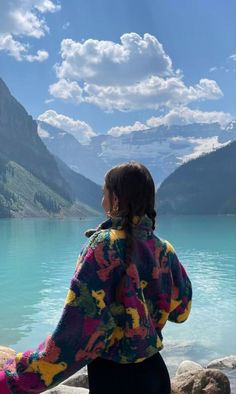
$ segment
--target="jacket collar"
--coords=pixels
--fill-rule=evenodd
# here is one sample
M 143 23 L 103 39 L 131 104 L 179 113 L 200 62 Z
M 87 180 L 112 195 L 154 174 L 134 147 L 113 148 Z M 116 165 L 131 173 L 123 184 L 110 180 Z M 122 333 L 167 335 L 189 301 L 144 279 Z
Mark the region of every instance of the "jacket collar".
M 141 216 L 143 217 L 134 216 L 132 226 L 134 232 L 137 231 L 152 231 L 152 221 L 147 215 Z M 120 230 L 124 227 L 122 227 L 123 218 L 121 217 L 110 217 L 105 223 L 108 225 L 107 228 L 111 227 L 109 228 Z

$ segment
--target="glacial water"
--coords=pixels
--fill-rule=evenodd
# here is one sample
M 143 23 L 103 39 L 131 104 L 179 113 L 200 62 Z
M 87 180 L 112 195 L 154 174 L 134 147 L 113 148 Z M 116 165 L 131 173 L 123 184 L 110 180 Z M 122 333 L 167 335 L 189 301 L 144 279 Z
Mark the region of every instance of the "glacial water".
M 85 241 L 84 231 L 99 224 L 99 219 L 79 220 L 63 219 L 1 219 L 0 224 L 0 343 L 20 351 L 35 347 L 53 330 L 59 318 L 78 254 Z M 211 360 L 225 355 L 236 354 L 236 216 L 196 216 L 166 217 L 158 217 L 157 234 L 161 237 L 167 239 L 174 245 L 179 258 L 183 263 L 193 283 L 193 304 L 191 316 L 187 322 L 179 324 L 168 323 L 163 332 L 165 347 L 163 355 L 171 371 L 181 360 L 190 359 L 205 364 Z

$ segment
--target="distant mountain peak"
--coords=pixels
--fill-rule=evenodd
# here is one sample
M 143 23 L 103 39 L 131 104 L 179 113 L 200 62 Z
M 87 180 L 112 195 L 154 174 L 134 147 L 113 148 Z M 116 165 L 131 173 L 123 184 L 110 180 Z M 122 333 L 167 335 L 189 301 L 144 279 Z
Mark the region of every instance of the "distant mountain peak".
M 175 125 L 168 128 L 166 125 L 162 125 L 148 129 L 133 132 L 117 136 L 102 134 L 93 137 L 88 145 L 84 146 L 73 140 L 73 136 L 63 130 L 58 129 L 44 123 L 41 127 L 51 135 L 42 137 L 49 150 L 54 154 L 61 158 L 69 167 L 78 172 L 91 179 L 98 184 L 102 184 L 104 175 L 109 168 L 117 164 L 125 161 L 134 160 L 140 161 L 149 168 L 157 185 L 161 183 L 164 179 L 180 165 L 184 162 L 194 157 L 198 157 L 202 154 L 213 151 L 223 146 L 236 138 L 236 130 L 235 123 L 231 122 L 228 130 L 222 129 L 219 123 L 194 123 L 187 125 Z
M 48 138 L 52 139 L 59 136 L 61 137 L 66 136 L 66 137 L 71 139 L 77 146 L 81 146 L 81 143 L 70 133 L 66 131 L 65 130 L 52 125 L 44 121 L 37 120 L 38 128 L 38 133 L 40 137 L 44 140 L 44 139 Z

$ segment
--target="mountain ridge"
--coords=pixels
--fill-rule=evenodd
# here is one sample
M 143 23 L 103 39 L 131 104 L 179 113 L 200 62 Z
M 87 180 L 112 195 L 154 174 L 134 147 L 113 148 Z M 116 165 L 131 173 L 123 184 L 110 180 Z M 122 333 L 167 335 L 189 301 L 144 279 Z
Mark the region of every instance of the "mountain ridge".
M 157 206 L 159 213 L 166 214 L 236 214 L 236 140 L 221 148 L 190 161 L 177 168 L 172 174 L 163 181 L 157 192 Z
M 136 160 L 141 162 L 149 168 L 152 174 L 156 185 L 158 185 L 177 168 L 186 161 L 201 154 L 223 146 L 232 140 L 236 140 L 236 122 L 232 122 L 223 130 L 218 123 L 208 124 L 203 123 L 180 126 L 174 126 L 170 128 L 166 126 L 139 131 L 135 131 L 118 137 L 104 134 L 92 137 L 90 143 L 86 145 L 79 145 L 80 152 L 84 150 L 86 160 L 81 160 L 81 156 L 76 154 L 67 143 L 66 139 L 70 135 L 67 131 L 54 128 L 50 125 L 41 123 L 41 127 L 49 134 L 41 137 L 49 150 L 59 157 L 70 167 L 99 184 L 103 184 L 103 178 L 104 174 L 108 169 L 117 164 L 125 161 Z M 92 168 L 96 168 L 96 172 L 88 168 L 88 162 Z M 73 136 L 76 145 L 80 143 Z M 63 153 L 62 146 L 66 147 Z M 53 138 L 51 138 L 51 134 L 53 129 Z M 61 133 L 60 139 L 57 133 Z
M 98 204 L 91 200 L 92 206 L 90 207 L 88 203 L 90 194 L 94 194 L 98 201 L 101 196 L 101 191 L 100 187 L 84 177 L 74 173 L 71 169 L 65 169 L 66 163 L 59 171 L 57 160 L 50 152 L 38 135 L 37 130 L 38 126 L 35 120 L 29 115 L 25 109 L 11 94 L 5 83 L 0 78 L 0 216 L 12 217 L 25 216 L 53 216 L 51 215 L 61 216 L 66 215 L 84 217 L 89 215 L 93 216 L 101 211 Z M 63 171 L 67 173 L 70 185 L 62 174 Z M 73 180 L 79 182 L 78 186 L 73 186 Z M 35 194 L 32 194 L 29 185 L 31 184 Z M 88 199 L 84 198 L 87 192 Z M 80 195 L 83 201 L 79 200 Z M 84 190 L 82 194 L 80 188 Z

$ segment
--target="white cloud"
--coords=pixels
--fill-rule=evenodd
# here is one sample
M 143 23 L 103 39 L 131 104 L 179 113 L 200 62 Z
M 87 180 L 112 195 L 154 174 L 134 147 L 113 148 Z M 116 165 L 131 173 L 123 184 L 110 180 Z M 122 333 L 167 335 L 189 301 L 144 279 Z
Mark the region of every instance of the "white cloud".
M 120 40 L 121 44 L 115 43 L 111 41 L 101 41 L 89 39 L 81 43 L 73 41 L 72 39 L 64 39 L 61 43 L 61 49 L 62 63 L 56 67 L 57 75 L 60 78 L 66 78 L 80 81 L 84 80 L 88 83 L 110 86 L 116 86 L 125 85 L 136 82 L 145 78 L 150 75 L 167 76 L 173 74 L 171 59 L 166 53 L 156 37 L 146 34 L 142 37 L 135 33 L 128 33 L 121 36 Z
M 38 38 L 44 36 L 49 29 L 46 23 L 44 18 L 39 15 L 47 12 L 54 12 L 59 10 L 60 6 L 49 0 L 12 0 L 10 1 L 0 0 L 0 6 L 1 10 L 0 19 L 0 34 L 10 34 L 15 35 L 28 36 Z
M 29 46 L 26 44 L 24 44 L 19 41 L 13 39 L 12 35 L 8 34 L 4 35 L 0 35 L 0 50 L 4 51 L 9 55 L 13 57 L 18 61 L 22 61 L 24 60 L 30 62 L 41 62 L 45 61 L 48 57 L 49 56 L 47 51 L 42 50 L 38 50 L 36 54 L 37 55 L 27 54 Z
M 176 107 L 163 116 L 157 117 L 152 117 L 148 119 L 146 123 L 148 127 L 156 127 L 162 125 L 168 126 L 177 125 L 185 125 L 195 123 L 218 123 L 222 126 L 220 127 L 224 127 L 232 120 L 232 116 L 228 113 L 218 111 L 213 111 L 209 112 L 205 111 L 195 110 L 185 107 Z
M 40 53 L 36 55 L 28 54 L 24 56 L 27 52 L 29 48 L 28 44 L 21 41 L 26 37 L 31 37 L 39 39 L 45 35 L 45 33 L 49 32 L 49 28 L 46 23 L 45 19 L 40 15 L 49 12 L 54 12 L 60 10 L 60 5 L 55 4 L 52 0 L 12 0 L 10 1 L 0 0 L 0 7 L 1 11 L 0 16 L 0 41 L 8 41 L 10 44 L 10 50 L 6 45 L 0 49 L 7 51 L 6 52 L 18 60 L 37 61 L 42 61 L 46 59 L 45 55 L 46 51 L 39 51 Z
M 45 100 L 45 104 L 49 104 L 55 101 L 53 100 L 55 99 L 50 98 L 52 99 L 47 99 Z
M 46 139 L 50 138 L 50 136 L 49 132 L 45 130 L 39 125 L 38 126 L 38 134 L 42 139 Z
M 27 51 L 27 46 L 23 44 L 18 41 L 14 40 L 12 36 L 9 34 L 3 34 L 5 35 L 0 35 L 0 51 L 2 50 L 7 52 L 10 56 L 13 56 L 16 60 L 20 61 L 23 59 L 24 55 Z
M 132 132 L 133 131 L 139 131 L 144 130 L 148 128 L 148 126 L 138 121 L 136 121 L 133 125 L 123 126 L 112 127 L 110 130 L 108 130 L 107 134 L 117 137 L 124 134 L 128 134 Z
M 49 90 L 50 94 L 55 97 L 57 98 L 61 98 L 61 99 L 75 102 L 79 105 L 83 100 L 82 95 L 83 91 L 82 89 L 76 81 L 72 81 L 72 82 L 65 80 L 67 79 L 62 79 L 57 82 L 57 83 L 50 85 Z
M 164 106 L 170 108 L 177 105 L 185 105 L 194 101 L 197 101 L 220 98 L 223 94 L 215 81 L 204 79 L 194 86 L 187 87 L 182 80 L 176 77 L 172 77 L 165 79 L 156 76 L 152 76 L 134 85 L 120 86 L 102 86 L 86 84 L 84 88 L 85 96 L 84 101 L 95 104 L 100 107 L 106 110 L 111 111 L 115 109 L 122 111 L 127 111 L 143 109 L 158 109 Z
M 42 50 L 38 50 L 37 53 L 37 55 L 26 55 L 25 58 L 27 61 L 32 62 L 36 61 L 41 62 L 42 62 L 48 58 L 48 56 L 49 56 L 47 51 Z
M 221 71 L 226 72 L 235 71 L 236 54 L 232 54 L 225 59 L 224 64 L 219 65 L 211 67 L 209 70 L 209 72 Z
M 231 54 L 233 55 L 229 56 L 229 59 L 234 61 L 235 63 L 236 61 L 236 54 Z
M 67 30 L 69 27 L 70 26 L 70 22 L 69 21 L 67 22 L 66 23 L 62 25 L 62 28 L 63 30 Z
M 96 134 L 89 125 L 85 122 L 77 120 L 74 119 L 69 117 L 62 114 L 58 114 L 56 111 L 52 110 L 48 110 L 39 116 L 38 119 L 39 120 L 46 122 L 53 126 L 64 130 L 71 134 L 82 144 L 87 144 L 90 140 L 90 138 L 96 135 Z
M 60 10 L 61 8 L 62 7 L 58 4 L 54 4 L 53 1 L 49 0 L 39 0 L 35 1 L 35 0 L 33 2 L 35 8 L 37 8 L 40 12 L 44 13 L 45 12 L 55 12 Z
M 203 79 L 193 86 L 186 86 L 183 80 L 183 73 L 179 70 L 174 71 L 170 57 L 166 54 L 162 45 L 157 38 L 147 33 L 142 37 L 135 33 L 126 33 L 120 37 L 120 43 L 90 39 L 82 42 L 76 42 L 71 39 L 64 39 L 61 43 L 61 63 L 55 65 L 58 81 L 49 87 L 49 91 L 53 96 L 78 103 L 83 101 L 97 106 L 107 111 L 117 110 L 122 111 L 127 111 L 143 109 L 159 109 L 163 107 L 173 108 L 177 105 L 187 105 L 189 102 L 221 98 L 223 94 L 215 80 Z M 68 96 L 60 86 L 66 84 L 69 89 Z M 73 89 L 70 88 L 73 81 Z
M 232 116 L 228 113 L 214 111 L 208 112 L 197 110 L 192 110 L 186 107 L 176 107 L 163 116 L 149 118 L 145 123 L 142 123 L 137 121 L 132 125 L 121 126 L 113 127 L 106 133 L 110 135 L 118 136 L 136 131 L 137 132 L 143 130 L 161 126 L 165 126 L 169 127 L 173 125 L 186 125 L 194 123 L 219 123 L 223 129 L 232 119 Z
M 218 67 L 214 66 L 210 68 L 209 71 L 209 72 L 213 72 L 218 70 Z

